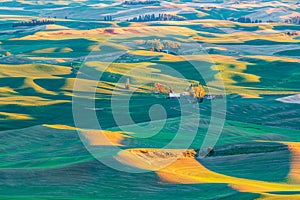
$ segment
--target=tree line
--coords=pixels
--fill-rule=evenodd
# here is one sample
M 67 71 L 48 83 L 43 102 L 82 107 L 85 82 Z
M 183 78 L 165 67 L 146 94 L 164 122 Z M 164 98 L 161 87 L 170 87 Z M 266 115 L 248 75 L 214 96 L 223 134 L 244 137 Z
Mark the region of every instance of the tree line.
M 241 23 L 262 23 L 263 21 L 258 19 L 252 20 L 251 18 L 243 16 L 239 17 L 238 19 L 230 18 L 227 20 L 234 21 Z M 295 17 L 290 17 L 290 18 L 283 21 L 284 23 L 295 24 L 300 24 L 300 16 L 293 16 Z M 270 19 L 265 22 L 267 23 L 272 23 L 277 21 L 270 20 Z
M 113 19 L 111 15 L 107 15 L 109 16 L 104 16 L 104 21 L 113 21 Z
M 36 26 L 50 24 L 54 24 L 55 22 L 54 20 L 50 19 L 44 19 L 40 20 L 36 19 L 34 19 L 29 21 L 25 21 L 14 23 L 13 22 L 13 27 L 24 26 Z
M 285 20 L 285 23 L 294 24 L 300 24 L 300 16 L 293 16 L 295 17 L 290 17 L 290 18 Z
M 184 17 L 168 14 L 160 14 L 157 16 L 154 14 L 147 14 L 145 15 L 140 15 L 137 17 L 131 18 L 133 19 L 129 19 L 126 21 L 133 22 L 139 22 L 156 21 L 182 21 L 186 19 Z
M 248 17 L 242 16 L 243 17 L 239 17 L 237 20 L 237 22 L 242 23 L 262 23 L 262 20 L 257 20 L 259 19 L 253 20 L 252 20 Z
M 123 4 L 126 5 L 146 5 L 158 3 L 161 1 L 155 0 L 147 0 L 145 1 L 124 1 Z

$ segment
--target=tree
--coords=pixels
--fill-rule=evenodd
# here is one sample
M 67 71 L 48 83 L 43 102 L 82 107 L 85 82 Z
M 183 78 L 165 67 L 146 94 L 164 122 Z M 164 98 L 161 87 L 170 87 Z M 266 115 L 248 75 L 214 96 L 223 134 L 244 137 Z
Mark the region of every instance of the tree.
M 129 90 L 130 88 L 130 81 L 128 77 L 125 84 L 125 89 Z

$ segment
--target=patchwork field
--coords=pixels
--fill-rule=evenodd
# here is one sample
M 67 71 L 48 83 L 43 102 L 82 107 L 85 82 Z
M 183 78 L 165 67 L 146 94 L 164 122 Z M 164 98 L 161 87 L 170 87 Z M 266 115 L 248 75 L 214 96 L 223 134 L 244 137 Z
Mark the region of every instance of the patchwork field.
M 161 1 L 130 3 L 119 1 L 105 1 L 97 2 L 89 0 L 55 1 L 7 1 L 0 1 L 0 139 L 1 143 L 0 180 L 0 199 L 250 199 L 300 199 L 300 193 L 300 115 L 300 86 L 299 23 L 289 23 L 299 16 L 299 4 L 294 1 L 225 1 L 207 1 L 202 3 L 190 1 Z M 207 95 L 202 103 L 190 92 L 201 86 Z M 168 93 L 180 94 L 180 99 L 170 98 Z M 144 172 L 149 173 L 127 173 L 127 171 Z M 241 19 L 250 18 L 251 22 L 245 22 Z M 157 91 L 157 87 L 168 92 Z M 117 166 L 112 168 L 107 163 Z

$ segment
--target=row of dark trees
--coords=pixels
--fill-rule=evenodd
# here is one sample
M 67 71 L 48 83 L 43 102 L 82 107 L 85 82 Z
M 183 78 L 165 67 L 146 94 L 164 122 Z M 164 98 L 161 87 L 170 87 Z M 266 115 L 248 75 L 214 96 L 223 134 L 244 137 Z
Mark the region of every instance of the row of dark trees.
M 285 19 L 285 23 L 296 24 L 300 24 L 300 16 L 294 16 L 296 17 L 292 17 L 286 20 Z
M 54 20 L 50 19 L 44 19 L 40 20 L 36 19 L 35 19 L 28 21 L 18 22 L 13 24 L 13 27 L 24 26 L 37 26 L 41 25 L 54 24 L 55 22 Z
M 264 21 L 260 20 L 256 19 L 257 20 L 252 20 L 248 17 L 242 16 L 237 19 L 231 18 L 228 20 L 232 21 L 236 21 L 242 23 L 261 23 Z M 300 16 L 296 16 L 285 20 L 284 22 L 286 23 L 293 24 L 300 24 Z M 266 23 L 270 23 L 277 22 L 272 20 L 267 20 Z
M 160 2 L 157 0 L 147 0 L 145 1 L 124 1 L 123 4 L 126 5 L 146 5 L 158 3 Z
M 113 20 L 112 16 L 109 15 L 104 17 L 104 21 L 113 21 Z
M 253 20 L 250 19 L 250 18 L 242 16 L 243 17 L 238 18 L 237 21 L 237 22 L 244 23 L 262 23 L 262 20 L 257 20 L 259 19 Z
M 179 16 L 168 14 L 160 14 L 157 16 L 154 14 L 149 14 L 145 15 L 141 15 L 137 17 L 131 18 L 133 19 L 129 19 L 126 21 L 133 22 L 139 22 L 156 21 L 183 21 L 184 19 L 184 18 Z

